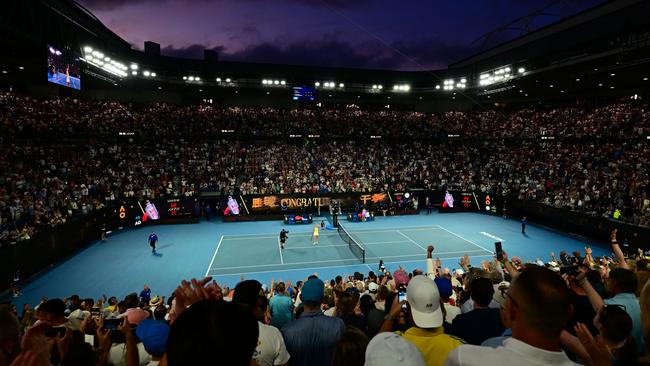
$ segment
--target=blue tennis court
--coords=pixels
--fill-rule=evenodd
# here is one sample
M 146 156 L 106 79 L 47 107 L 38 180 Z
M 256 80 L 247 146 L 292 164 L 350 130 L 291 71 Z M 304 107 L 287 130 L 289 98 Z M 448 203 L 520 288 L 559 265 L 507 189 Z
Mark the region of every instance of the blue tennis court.
M 317 246 L 312 244 L 310 233 L 298 233 L 290 236 L 285 249 L 281 249 L 276 233 L 244 235 L 225 235 L 221 237 L 207 271 L 206 275 L 216 276 L 230 274 L 245 274 L 251 271 L 277 272 L 289 269 L 295 269 L 359 264 L 360 260 L 340 237 L 336 231 L 329 231 L 320 235 L 320 242 Z M 454 258 L 467 254 L 471 256 L 492 256 L 491 251 L 440 226 L 428 226 L 426 227 L 412 227 L 377 229 L 357 229 L 348 231 L 365 250 L 366 262 L 373 263 L 383 260 L 390 263 L 422 260 L 426 253 L 426 247 L 434 242 L 433 238 L 442 244 L 436 245 L 436 255 L 442 259 Z
M 107 241 L 95 243 L 25 284 L 22 290 L 23 296 L 17 301 L 37 304 L 41 297 L 64 297 L 76 293 L 99 298 L 105 290 L 107 295 L 123 296 L 130 292 L 139 291 L 145 283 L 152 287 L 152 294 L 169 295 L 182 279 L 211 275 L 221 285 L 233 286 L 243 278 L 254 278 L 269 285 L 272 280 L 299 281 L 316 272 L 325 279 L 378 269 L 378 260 L 383 260 L 391 272 L 401 266 L 411 272 L 414 268 L 425 269 L 426 246 L 435 245 L 434 257 L 441 257 L 443 267 L 458 268 L 459 258 L 469 254 L 474 266 L 479 266 L 482 260 L 491 260 L 495 241 L 502 241 L 504 250 L 511 256 L 517 255 L 527 260 L 549 260 L 549 252 L 584 250 L 584 245 L 592 246 L 595 257 L 611 253 L 608 246 L 591 243 L 585 239 L 566 235 L 531 224 L 523 236 L 518 220 L 505 220 L 499 217 L 477 213 L 434 214 L 391 217 L 377 217 L 374 222 L 352 223 L 340 220 L 350 235 L 365 248 L 366 262 L 362 263 L 336 231 L 321 230 L 319 246 L 312 245 L 310 225 L 286 225 L 281 221 L 269 221 L 226 223 L 219 221 L 202 221 L 198 224 L 153 226 L 123 230 L 110 234 Z M 159 237 L 158 255 L 152 255 L 146 239 L 153 229 Z M 290 231 L 285 250 L 279 249 L 278 234 L 284 228 Z

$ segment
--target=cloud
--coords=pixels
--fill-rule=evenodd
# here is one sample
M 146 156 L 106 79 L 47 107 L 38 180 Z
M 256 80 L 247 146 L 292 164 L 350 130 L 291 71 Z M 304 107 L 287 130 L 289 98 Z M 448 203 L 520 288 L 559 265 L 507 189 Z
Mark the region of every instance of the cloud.
M 351 44 L 332 37 L 324 37 L 319 40 L 307 40 L 295 41 L 283 46 L 274 43 L 264 42 L 249 46 L 239 50 L 229 50 L 222 46 L 217 47 L 194 44 L 184 47 L 167 46 L 161 50 L 162 54 L 175 57 L 202 59 L 204 47 L 218 52 L 220 60 L 231 61 L 335 67 L 342 67 L 376 69 L 409 70 L 436 69 L 443 68 L 453 62 L 472 54 L 475 50 L 472 46 L 461 44 L 451 44 L 436 38 L 416 40 L 407 40 L 396 42 L 391 45 L 393 49 L 377 42 L 367 42 L 357 45 Z
M 258 3 L 265 0 L 76 0 L 82 5 L 93 11 L 111 11 L 125 6 L 134 5 L 145 3 L 155 3 L 159 5 L 164 2 L 174 1 L 191 4 L 192 3 L 222 3 L 229 2 L 239 4 L 246 2 L 251 3 Z M 376 0 L 295 0 L 281 0 L 287 3 L 306 5 L 314 7 L 352 8 L 375 2 Z

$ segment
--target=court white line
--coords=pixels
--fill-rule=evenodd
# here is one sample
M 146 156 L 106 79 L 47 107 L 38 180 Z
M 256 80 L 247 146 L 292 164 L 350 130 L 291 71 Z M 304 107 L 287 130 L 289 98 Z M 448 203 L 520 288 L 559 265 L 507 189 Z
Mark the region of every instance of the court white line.
M 414 244 L 421 248 L 423 251 L 427 252 L 427 250 L 419 244 L 413 240 L 408 236 L 403 233 L 399 230 L 397 230 L 397 234 L 398 233 Z
M 260 239 L 275 238 L 279 236 L 277 235 L 269 236 L 263 235 L 265 236 L 258 236 L 238 237 L 233 237 L 235 238 L 227 237 L 224 239 L 228 240 L 243 240 Z M 305 235 L 295 234 L 290 235 L 293 237 L 312 237 L 312 235 L 311 234 Z M 331 234 L 327 235 L 320 235 L 322 236 L 335 237 L 339 236 L 336 234 Z
M 276 273 L 279 271 L 285 272 L 304 271 L 310 271 L 313 269 L 307 268 L 293 268 L 291 269 L 269 270 L 262 271 L 244 272 L 228 274 L 218 274 L 212 275 L 213 277 L 228 276 L 237 276 L 253 274 L 268 273 Z M 338 268 L 348 267 L 355 266 L 363 266 L 364 264 L 357 263 L 359 264 L 342 265 L 322 267 L 323 269 Z M 385 261 L 385 264 L 404 263 L 413 262 L 418 259 L 413 259 L 413 260 Z M 470 256 L 470 258 L 489 257 L 493 255 L 476 255 L 474 256 Z M 460 259 L 464 257 L 448 257 L 446 258 L 442 258 L 443 260 Z M 369 268 L 371 268 L 366 264 L 364 265 Z
M 282 253 L 282 249 L 283 251 L 281 244 L 279 236 L 278 235 L 277 241 L 278 239 L 278 246 L 281 262 L 281 264 L 284 264 Z
M 323 263 L 340 262 L 346 260 L 354 260 L 354 258 L 349 258 L 347 259 L 323 260 L 319 261 L 315 261 L 295 262 L 281 264 L 265 264 L 259 265 L 241 266 L 223 267 L 215 268 L 215 270 L 236 269 L 252 268 L 263 267 L 277 267 L 295 265 L 316 264 Z M 366 257 L 366 260 L 381 259 L 385 261 L 390 258 L 416 257 L 423 260 L 427 259 L 420 254 L 410 254 L 406 255 L 380 256 L 374 257 Z M 472 250 L 468 251 L 464 251 L 442 252 L 437 253 L 437 255 L 452 254 L 462 253 L 479 252 L 483 252 L 483 250 Z M 361 262 L 359 265 L 363 265 Z
M 362 243 L 363 247 L 370 245 L 392 244 L 397 243 L 404 243 L 404 241 L 386 241 L 384 242 L 378 242 Z M 285 250 L 300 249 L 309 249 L 307 248 L 315 249 L 315 245 L 312 245 L 308 246 L 295 246 L 293 247 L 285 246 Z M 321 245 L 319 243 L 318 247 L 320 248 L 327 247 L 347 247 L 350 245 L 346 244 Z
M 215 251 L 209 266 L 206 272 L 206 276 L 207 278 L 208 274 L 212 268 L 213 263 L 216 257 L 218 251 L 221 245 L 223 238 L 223 236 L 221 236 L 217 247 Z
M 489 250 L 486 248 L 478 244 L 473 241 L 467 239 L 443 227 L 438 225 L 440 228 L 441 229 L 453 235 L 470 243 L 490 253 L 494 254 L 494 252 Z
M 386 228 L 379 230 L 368 229 L 356 230 L 349 231 L 354 234 L 359 233 L 367 233 L 390 232 L 395 232 L 396 230 L 413 231 L 418 231 L 435 230 L 442 229 L 437 225 L 435 226 L 414 226 L 410 227 L 390 228 Z M 237 238 L 241 237 L 242 241 L 246 237 L 271 237 L 273 238 L 277 236 L 275 233 L 260 233 L 258 234 L 233 234 L 223 235 L 229 240 L 233 240 Z M 320 233 L 323 235 L 336 236 L 336 231 L 325 231 L 326 234 Z M 300 235 L 300 233 L 294 234 L 291 236 L 306 236 L 311 237 L 311 233 L 304 232 L 307 235 Z M 237 237 L 235 238 L 228 238 L 230 237 Z

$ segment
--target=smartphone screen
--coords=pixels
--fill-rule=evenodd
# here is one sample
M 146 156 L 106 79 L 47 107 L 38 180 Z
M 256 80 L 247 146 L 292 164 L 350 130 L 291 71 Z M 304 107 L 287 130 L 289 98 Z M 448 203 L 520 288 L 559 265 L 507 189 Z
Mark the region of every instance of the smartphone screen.
M 105 319 L 104 322 L 104 328 L 108 330 L 117 330 L 118 326 L 118 325 L 122 324 L 123 320 L 123 319 L 119 318 L 121 319 Z
M 406 291 L 400 291 L 398 294 L 398 301 L 401 302 L 407 300 L 407 296 Z M 406 304 L 404 304 L 403 303 L 402 308 L 406 308 Z
M 495 251 L 496 257 L 498 260 L 502 260 L 503 256 L 502 243 L 500 242 L 495 242 Z

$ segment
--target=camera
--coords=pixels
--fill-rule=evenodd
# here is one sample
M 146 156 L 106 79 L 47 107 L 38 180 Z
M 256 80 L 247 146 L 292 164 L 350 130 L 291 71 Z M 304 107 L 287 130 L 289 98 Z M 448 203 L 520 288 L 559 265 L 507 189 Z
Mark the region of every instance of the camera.
M 570 266 L 566 266 L 560 267 L 560 274 L 566 274 L 570 276 L 574 276 L 577 274 L 578 270 L 578 266 L 576 265 L 572 265 Z

